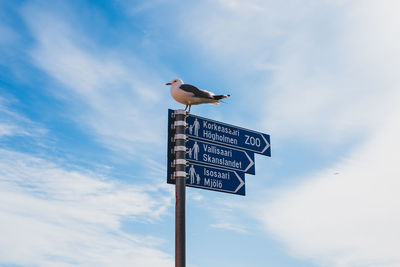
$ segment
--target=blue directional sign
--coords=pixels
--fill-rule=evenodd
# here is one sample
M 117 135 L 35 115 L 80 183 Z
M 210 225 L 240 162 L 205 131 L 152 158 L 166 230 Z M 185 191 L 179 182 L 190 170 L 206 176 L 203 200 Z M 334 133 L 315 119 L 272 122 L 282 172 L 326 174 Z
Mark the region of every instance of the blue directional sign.
M 219 122 L 193 115 L 189 115 L 186 120 L 188 127 L 186 133 L 189 137 L 219 144 L 249 151 L 267 156 L 271 156 L 270 141 L 270 136 L 266 134 Z
M 188 153 L 186 155 L 186 159 L 191 162 L 195 162 L 213 166 L 225 168 L 227 169 L 240 171 L 251 174 L 255 175 L 254 153 L 246 151 L 234 149 L 234 148 L 219 145 L 194 139 L 189 139 L 186 143 L 186 148 L 188 149 Z
M 190 175 L 186 181 L 186 186 L 193 187 L 221 192 L 230 193 L 240 195 L 245 195 L 245 175 L 243 172 L 217 168 L 195 164 L 196 163 L 191 163 L 187 168 L 187 173 Z M 175 183 L 175 179 L 171 179 L 171 173 L 168 173 L 168 177 L 167 182 L 172 184 Z
M 172 118 L 174 111 L 169 109 L 168 114 L 168 139 L 167 182 L 172 184 L 176 183 L 174 175 L 181 178 L 185 173 L 181 171 L 176 171 L 175 166 L 181 166 L 186 163 L 187 186 L 224 192 L 241 195 L 245 195 L 245 173 L 255 174 L 255 170 L 254 153 L 271 156 L 270 136 L 266 134 L 189 114 L 186 119 L 186 123 L 183 121 L 174 121 Z M 176 134 L 174 128 L 185 126 L 187 127 L 185 133 Z M 187 139 L 186 144 L 175 145 L 175 140 Z M 182 151 L 186 151 L 185 159 L 182 158 Z
M 245 195 L 245 176 L 243 172 L 233 171 L 216 168 L 194 164 L 189 164 L 188 171 L 189 177 L 187 181 L 188 186 L 200 188 L 222 192 L 231 193 L 241 195 Z

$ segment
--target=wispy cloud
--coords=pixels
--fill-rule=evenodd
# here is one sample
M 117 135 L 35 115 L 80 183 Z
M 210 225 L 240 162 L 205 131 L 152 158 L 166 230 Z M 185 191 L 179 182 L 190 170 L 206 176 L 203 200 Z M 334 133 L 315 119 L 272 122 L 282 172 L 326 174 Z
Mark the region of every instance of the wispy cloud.
M 6 140 L 19 137 L 25 143 L 40 145 L 49 133 L 42 125 L 31 120 L 15 108 L 20 103 L 12 95 L 6 93 L 0 97 L 0 137 L 3 146 L 0 150 L 0 229 L 0 265 L 43 266 L 124 266 L 132 265 L 139 266 L 169 266 L 174 265 L 171 256 L 160 249 L 166 241 L 155 236 L 142 234 L 139 228 L 128 233 L 123 230 L 123 224 L 129 222 L 132 227 L 145 223 L 158 223 L 171 205 L 171 193 L 164 185 L 132 185 L 77 166 L 71 166 L 66 159 L 56 159 L 57 164 L 49 159 L 54 157 L 50 151 L 45 151 L 39 156 L 33 156 L 28 153 L 4 148 L 8 146 Z M 153 169 L 150 174 L 159 175 L 160 166 L 149 160 Z
M 390 103 L 396 87 L 390 84 L 397 75 L 395 71 L 398 67 L 398 49 L 392 46 L 398 43 L 398 28 L 390 26 L 399 24 L 391 11 L 396 9 L 397 4 L 392 2 L 384 7 L 378 6 L 372 1 L 311 1 L 306 4 L 301 1 L 255 1 L 225 1 L 213 1 L 213 9 L 209 10 L 209 1 L 198 2 L 197 7 L 181 14 L 183 21 L 190 19 L 196 26 L 181 25 L 182 34 L 190 35 L 193 45 L 220 64 L 231 73 L 236 73 L 243 79 L 239 83 L 240 87 L 246 88 L 246 93 L 239 91 L 234 92 L 253 104 L 249 109 L 265 114 L 262 124 L 272 134 L 282 137 L 300 137 L 325 142 L 336 143 L 364 133 L 371 130 L 371 125 L 379 123 L 381 116 L 389 112 L 392 105 L 380 104 Z M 258 81 L 252 80 L 256 72 Z M 374 22 L 368 21 L 372 16 Z
M 156 244 L 162 241 L 150 236 L 144 236 L 128 234 L 121 230 L 121 220 L 126 219 L 133 221 L 149 221 L 158 220 L 170 203 L 169 196 L 161 192 L 155 192 L 153 187 L 137 186 L 120 183 L 98 175 L 85 171 L 68 170 L 45 160 L 20 153 L 2 149 L 0 159 L 0 231 L 0 262 L 25 265 L 56 266 L 126 266 L 130 265 L 141 266 L 172 266 L 172 257 L 158 249 Z
M 330 168 L 301 178 L 303 182 L 258 197 L 257 203 L 249 206 L 236 206 L 235 210 L 251 210 L 253 216 L 263 224 L 267 233 L 280 239 L 294 255 L 310 259 L 325 266 L 394 266 L 400 263 L 397 251 L 399 237 L 398 224 L 400 216 L 396 207 L 399 170 L 396 160 L 398 151 L 400 82 L 398 72 L 400 59 L 398 3 L 389 0 L 383 4 L 372 1 L 250 1 L 221 0 L 190 3 L 191 7 L 175 15 L 176 39 L 207 56 L 207 62 L 219 64 L 226 71 L 240 75 L 236 79 L 245 90 L 236 91 L 244 103 L 252 103 L 245 108 L 260 113 L 254 118 L 274 136 L 289 138 L 305 138 L 319 149 L 323 143 L 325 149 L 357 139 L 348 155 L 341 153 L 341 161 L 332 163 Z M 128 235 L 120 230 L 121 219 L 157 220 L 169 205 L 168 198 L 155 187 L 139 187 L 118 183 L 90 172 L 69 170 L 42 159 L 3 149 L 1 156 L 1 182 L 0 211 L 5 219 L 1 221 L 0 257 L 6 262 L 45 265 L 116 265 L 158 266 L 171 265 L 171 258 L 154 246 L 153 237 Z M 141 148 L 162 143 L 161 126 L 165 118 L 156 107 L 169 91 L 158 91 L 159 75 L 136 56 L 99 45 L 73 18 L 68 10 L 46 10 L 30 2 L 22 12 L 33 41 L 29 51 L 35 65 L 55 81 L 50 90 L 67 104 L 69 116 L 106 146 L 115 150 L 137 154 Z M 246 229 L 239 218 L 233 217 L 231 207 L 206 210 L 216 218 L 210 226 L 245 233 Z M 0 125 L 0 136 L 31 135 L 26 123 L 12 123 L 11 119 Z M 146 161 L 153 174 L 162 175 L 162 166 L 151 158 Z M 203 208 L 209 206 L 203 196 L 194 196 L 191 200 L 201 200 Z M 132 12 L 139 12 L 153 8 L 145 4 Z M 18 115 L 9 112 L 7 117 L 23 121 Z
M 77 22 L 71 22 L 73 15 L 69 17 L 68 7 L 65 11 L 40 9 L 31 4 L 23 9 L 23 15 L 32 34 L 35 42 L 34 48 L 30 51 L 36 65 L 51 77 L 56 83 L 54 87 L 50 89 L 53 94 L 69 104 L 70 118 L 76 121 L 82 129 L 86 129 L 96 136 L 101 143 L 112 149 L 136 154 L 140 147 L 148 145 L 161 144 L 164 136 L 159 134 L 159 128 L 162 124 L 163 120 L 161 109 L 157 108 L 162 98 L 168 96 L 168 92 L 161 83 L 158 74 L 132 54 L 118 53 L 118 49 L 106 48 L 86 36 L 84 31 L 80 31 L 76 29 Z
M 374 137 L 343 160 L 328 169 L 308 177 L 304 183 L 270 194 L 276 194 L 270 204 L 259 206 L 256 217 L 263 221 L 267 231 L 277 237 L 285 243 L 295 255 L 309 258 L 325 266 L 398 266 L 400 262 L 400 257 L 397 249 L 400 245 L 400 231 L 398 226 L 400 221 L 400 213 L 398 207 L 400 197 L 398 193 L 400 170 L 398 163 L 397 152 L 400 148 L 400 144 L 397 140 L 400 133 L 400 125 L 391 123 L 400 115 L 400 110 L 388 119 L 386 126 L 376 133 Z
M 199 48 L 208 55 L 212 55 L 216 58 L 216 62 L 223 60 L 228 68 L 238 68 L 237 71 L 246 74 L 240 77 L 245 77 L 259 68 L 264 69 L 267 65 L 269 70 L 276 62 L 276 54 L 284 42 L 302 25 L 314 22 L 312 17 L 325 9 L 332 8 L 332 12 L 341 4 L 327 1 L 322 2 L 314 1 L 307 4 L 303 2 L 290 0 L 280 1 L 265 1 L 253 0 L 244 2 L 234 0 L 196 1 L 195 7 L 181 12 L 178 22 L 183 21 L 194 21 L 191 25 L 179 23 L 180 29 L 186 40 L 190 40 L 192 45 Z
M 246 223 L 243 217 L 241 216 L 246 208 L 246 204 L 237 199 L 228 198 L 226 199 L 219 196 L 205 198 L 201 193 L 191 192 L 190 195 L 194 205 L 198 206 L 212 216 L 212 219 L 209 227 L 223 230 L 228 231 L 232 231 L 241 234 L 249 234 L 248 221 L 246 225 Z M 219 205 L 215 205 L 216 202 Z
M 400 200 L 396 193 L 400 171 L 395 153 L 399 149 L 396 137 L 400 130 L 398 109 L 400 80 L 398 73 L 400 58 L 399 17 L 394 13 L 400 5 L 394 1 L 388 1 L 383 5 L 374 1 L 263 1 L 252 1 L 244 3 L 224 0 L 212 3 L 214 8 L 210 11 L 207 0 L 182 16 L 195 21 L 196 27 L 190 31 L 195 45 L 201 48 L 203 52 L 230 64 L 229 68 L 236 68 L 245 79 L 244 85 L 254 107 L 259 107 L 263 115 L 263 124 L 271 134 L 282 140 L 293 138 L 306 139 L 318 148 L 328 149 L 345 142 L 350 143 L 350 153 L 341 155 L 342 161 L 332 163 L 329 169 L 302 178 L 304 182 L 282 189 L 275 195 L 268 191 L 268 197 L 260 196 L 253 216 L 263 222 L 268 232 L 284 242 L 295 255 L 311 259 L 325 266 L 397 266 L 400 261 L 396 249 L 399 245 L 399 233 L 397 225 L 400 217 L 396 205 Z M 264 73 L 265 79 L 251 82 L 252 72 Z M 189 31 L 183 24 L 183 34 Z M 253 90 L 247 88 L 265 88 Z M 268 205 L 258 204 L 272 202 Z
M 393 104 L 393 97 L 397 97 L 396 89 L 399 83 L 395 69 L 399 67 L 398 61 L 399 55 L 393 44 L 400 42 L 397 28 L 391 25 L 399 25 L 399 21 L 390 15 L 389 9 L 395 9 L 397 4 L 381 6 L 377 6 L 371 1 L 348 2 L 341 8 L 331 14 L 326 14 L 330 19 L 317 17 L 308 21 L 300 21 L 296 29 L 279 50 L 276 58 L 280 69 L 273 72 L 272 84 L 268 86 L 270 90 L 269 97 L 265 110 L 268 116 L 264 122 L 281 136 L 301 136 L 316 141 L 331 142 L 342 141 L 357 136 L 366 136 L 380 125 L 383 117 L 392 112 Z M 390 19 L 385 19 L 379 14 L 388 10 L 387 15 Z M 374 20 L 374 27 L 371 27 L 370 18 Z M 386 34 L 382 35 L 382 29 L 386 29 Z M 323 11 L 328 13 L 329 9 Z
M 400 81 L 396 71 L 399 67 L 400 57 L 397 47 L 400 43 L 398 31 L 400 20 L 392 11 L 399 4 L 378 5 L 372 1 L 347 3 L 341 14 L 342 20 L 332 25 L 336 27 L 335 36 L 328 36 L 323 40 L 310 41 L 315 36 L 312 31 L 300 31 L 287 41 L 280 58 L 280 67 L 275 73 L 273 84 L 276 88 L 266 109 L 268 116 L 266 123 L 274 128 L 277 133 L 287 136 L 303 136 L 314 142 L 344 141 L 356 137 L 364 141 L 358 146 L 354 146 L 351 152 L 325 170 L 302 178 L 304 182 L 280 190 L 275 196 L 268 199 L 270 204 L 260 206 L 256 215 L 264 224 L 268 232 L 284 242 L 293 254 L 310 259 L 324 266 L 396 266 L 400 264 L 400 259 L 395 248 L 399 247 L 400 233 L 397 227 L 400 217 L 396 204 L 400 201 L 396 190 L 400 173 L 395 154 L 399 147 L 396 136 L 400 135 L 400 126 L 398 119 L 400 111 L 395 103 L 400 100 Z
M 15 99 L 13 99 L 9 95 L 7 100 L 4 96 L 0 96 L 0 139 L 9 136 L 21 136 L 36 137 L 43 136 L 48 131 L 43 127 L 17 112 L 13 110 L 10 106 Z
M 247 229 L 241 225 L 239 224 L 234 224 L 226 222 L 227 223 L 223 223 L 211 224 L 210 227 L 215 228 L 226 230 L 228 230 L 240 233 L 247 233 Z

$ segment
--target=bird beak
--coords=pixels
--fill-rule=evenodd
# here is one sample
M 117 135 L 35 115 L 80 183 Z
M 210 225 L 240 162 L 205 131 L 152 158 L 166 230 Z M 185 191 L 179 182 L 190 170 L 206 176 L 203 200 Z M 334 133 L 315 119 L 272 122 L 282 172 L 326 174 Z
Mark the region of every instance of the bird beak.
M 173 85 L 171 83 L 167 83 L 164 85 Z

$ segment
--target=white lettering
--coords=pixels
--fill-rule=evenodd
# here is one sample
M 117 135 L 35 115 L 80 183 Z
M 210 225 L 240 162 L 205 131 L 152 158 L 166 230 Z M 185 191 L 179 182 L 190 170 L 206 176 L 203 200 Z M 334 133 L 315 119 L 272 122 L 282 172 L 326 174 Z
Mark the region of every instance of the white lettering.
M 254 146 L 260 147 L 261 145 L 261 140 L 258 138 L 253 137 L 248 135 L 245 135 L 246 141 L 245 139 L 245 144 L 249 145 Z

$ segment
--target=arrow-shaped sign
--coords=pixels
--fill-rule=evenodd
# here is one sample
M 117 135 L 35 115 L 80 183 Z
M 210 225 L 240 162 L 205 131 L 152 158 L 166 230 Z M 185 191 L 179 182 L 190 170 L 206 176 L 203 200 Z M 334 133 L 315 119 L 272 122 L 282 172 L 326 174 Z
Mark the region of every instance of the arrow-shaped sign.
M 187 180 L 187 186 L 229 193 L 241 195 L 245 195 L 245 174 L 241 172 L 222 169 L 199 165 L 191 163 L 188 167 L 188 171 L 189 177 Z
M 195 162 L 213 166 L 220 167 L 232 170 L 240 171 L 251 174 L 255 175 L 254 153 L 246 151 L 236 149 L 229 147 L 219 145 L 194 139 L 189 139 L 186 143 L 186 148 L 188 149 L 188 153 L 186 155 L 186 159 L 191 162 Z
M 270 136 L 266 134 L 235 126 L 212 120 L 189 114 L 186 120 L 188 127 L 186 133 L 189 137 L 197 139 L 220 144 L 241 149 L 268 156 L 271 156 L 270 141 Z

